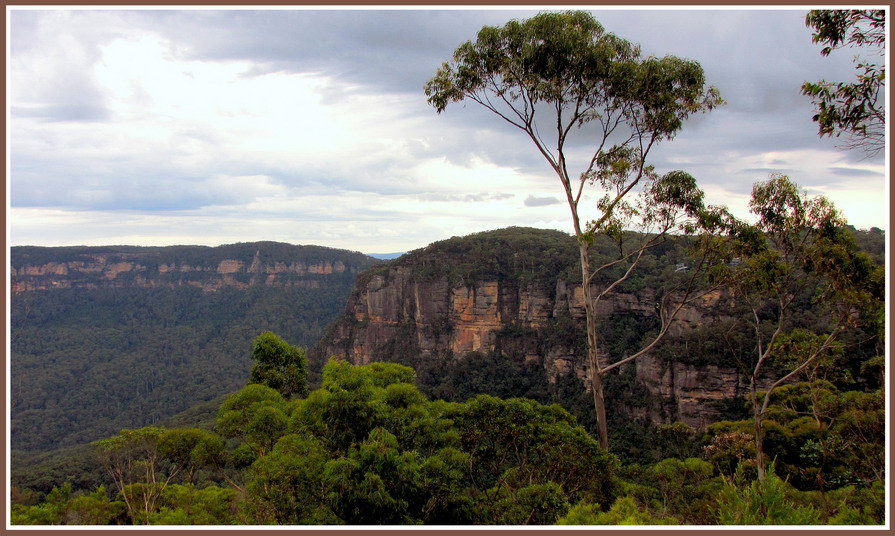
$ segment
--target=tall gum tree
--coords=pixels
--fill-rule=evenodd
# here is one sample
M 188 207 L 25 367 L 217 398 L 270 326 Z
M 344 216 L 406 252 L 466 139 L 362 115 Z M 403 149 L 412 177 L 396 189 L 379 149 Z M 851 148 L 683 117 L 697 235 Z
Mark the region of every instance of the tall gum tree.
M 838 350 L 837 342 L 844 331 L 861 323 L 878 327 L 884 325 L 884 273 L 867 255 L 859 251 L 844 218 L 831 202 L 822 196 L 810 197 L 802 191 L 785 175 L 773 174 L 767 181 L 755 183 L 749 208 L 758 220 L 754 225 L 743 225 L 735 232 L 737 239 L 732 243 L 742 261 L 725 280 L 737 302 L 747 306 L 746 322 L 754 335 L 754 356 L 751 367 L 749 392 L 753 415 L 758 478 L 765 480 L 767 459 L 764 449 L 765 422 L 774 391 Z M 791 319 L 798 300 L 810 295 L 813 324 L 810 332 L 793 328 Z
M 483 26 L 475 42 L 469 41 L 456 48 L 452 61 L 445 62 L 424 88 L 429 102 L 441 114 L 450 103 L 468 100 L 476 102 L 526 134 L 560 180 L 569 207 L 575 236 L 578 240 L 588 345 L 588 365 L 601 446 L 608 449 L 603 383 L 604 374 L 650 350 L 666 332 L 677 311 L 693 296 L 695 276 L 678 296 L 677 305 L 660 307 L 662 324 L 655 339 L 638 352 L 612 363 L 603 363 L 599 355 L 595 305 L 628 278 L 648 250 L 675 232 L 692 232 L 707 219 L 718 223 L 718 213 L 703 205 L 703 196 L 692 176 L 680 170 L 661 175 L 647 162 L 651 150 L 660 142 L 672 139 L 691 114 L 706 112 L 723 103 L 717 90 L 707 84 L 699 63 L 675 57 L 641 57 L 639 47 L 608 32 L 588 12 L 575 12 L 543 13 L 524 21 L 511 21 L 502 27 Z M 592 268 L 590 246 L 601 233 L 619 241 L 619 258 Z M 621 268 L 621 275 L 596 290 L 597 275 Z M 583 146 L 587 151 L 576 173 L 570 170 L 570 155 L 580 153 Z M 583 203 L 586 187 L 599 189 L 596 206 Z M 582 212 L 589 206 L 596 209 L 595 218 L 586 218 Z M 634 228 L 641 233 L 625 233 Z

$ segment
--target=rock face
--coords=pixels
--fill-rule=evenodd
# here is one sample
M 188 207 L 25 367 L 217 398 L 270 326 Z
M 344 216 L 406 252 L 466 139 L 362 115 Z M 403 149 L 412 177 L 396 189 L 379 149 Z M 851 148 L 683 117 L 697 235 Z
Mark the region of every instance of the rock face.
M 719 412 L 714 402 L 746 396 L 748 392 L 749 384 L 734 368 L 711 365 L 702 365 L 698 367 L 678 362 L 665 363 L 653 356 L 646 355 L 636 361 L 636 377 L 660 402 L 659 407 L 640 414 L 658 422 L 669 422 L 671 416 L 696 428 L 702 428 L 718 420 Z
M 226 287 L 246 288 L 254 285 L 319 288 L 326 276 L 353 276 L 377 262 L 363 254 L 314 246 L 299 246 L 271 242 L 225 245 L 214 248 L 195 246 L 155 247 L 75 247 L 59 248 L 11 247 L 11 292 L 15 294 L 27 291 L 76 288 L 84 289 L 137 287 L 154 288 L 193 286 L 209 292 Z
M 491 278 L 455 282 L 447 275 L 425 276 L 416 271 L 412 257 L 393 262 L 386 268 L 377 268 L 359 277 L 342 318 L 334 324 L 314 352 L 319 360 L 335 357 L 357 364 L 399 360 L 399 355 L 422 360 L 452 359 L 478 352 L 500 351 L 508 329 L 527 331 L 534 336 L 525 337 L 521 347 L 525 360 L 541 362 L 552 382 L 560 375 L 572 374 L 586 379 L 587 367 L 583 346 L 566 339 L 546 336 L 547 330 L 562 319 L 571 319 L 579 337 L 583 337 L 584 311 L 582 285 L 561 279 L 550 282 Z M 634 363 L 636 380 L 650 392 L 653 402 L 646 407 L 631 409 L 629 413 L 661 424 L 680 420 L 698 428 L 718 419 L 715 401 L 743 396 L 748 386 L 733 368 L 717 366 L 697 366 L 673 362 L 669 364 L 657 356 L 645 356 Z M 638 293 L 617 293 L 599 304 L 598 311 L 601 325 L 607 329 L 624 317 L 647 319 L 656 315 L 654 291 L 644 290 Z M 701 324 L 722 296 L 715 294 L 706 297 L 703 302 L 682 312 L 678 332 Z
M 434 356 L 449 352 L 457 356 L 472 352 L 491 351 L 495 346 L 497 333 L 510 323 L 533 327 L 541 325 L 552 316 L 554 303 L 546 289 L 534 286 L 526 289 L 496 281 L 483 281 L 470 285 L 451 285 L 446 277 L 424 280 L 413 277 L 411 268 L 398 265 L 390 268 L 386 274 L 378 273 L 358 284 L 347 305 L 346 317 L 334 327 L 331 344 L 323 352 L 361 364 L 384 357 L 379 350 L 395 339 L 406 339 L 409 333 L 413 344 L 423 356 Z

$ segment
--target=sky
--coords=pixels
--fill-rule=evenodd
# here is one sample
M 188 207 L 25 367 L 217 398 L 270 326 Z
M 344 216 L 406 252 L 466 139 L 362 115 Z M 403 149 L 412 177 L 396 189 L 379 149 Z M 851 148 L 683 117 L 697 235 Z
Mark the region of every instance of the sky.
M 462 42 L 473 40 L 481 27 L 529 17 L 545 9 L 406 8 L 398 9 L 184 9 L 35 9 L 7 7 L 7 240 L 10 245 L 215 245 L 263 240 L 320 245 L 369 253 L 406 252 L 451 237 L 513 225 L 573 231 L 559 180 L 524 134 L 472 102 L 452 104 L 440 115 L 427 102 L 423 87 Z M 751 186 L 775 173 L 786 174 L 810 195 L 826 195 L 856 228 L 889 227 L 886 159 L 838 148 L 836 139 L 818 137 L 810 100 L 799 92 L 803 81 L 854 79 L 856 50 L 840 50 L 824 58 L 804 22 L 806 9 L 624 9 L 596 8 L 591 10 L 607 31 L 640 45 L 644 55 L 672 55 L 697 61 L 728 104 L 690 119 L 678 135 L 653 151 L 652 163 L 660 173 L 680 169 L 694 175 L 710 203 L 725 206 L 745 219 Z

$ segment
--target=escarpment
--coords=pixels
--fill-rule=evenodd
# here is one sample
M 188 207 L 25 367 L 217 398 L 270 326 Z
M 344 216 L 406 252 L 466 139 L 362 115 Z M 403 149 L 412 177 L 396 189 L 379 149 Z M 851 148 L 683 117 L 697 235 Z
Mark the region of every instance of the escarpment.
M 22 247 L 12 248 L 10 277 L 12 294 L 30 291 L 61 289 L 133 288 L 173 288 L 183 286 L 196 287 L 208 292 L 228 287 L 243 288 L 257 286 L 320 288 L 326 277 L 353 277 L 376 262 L 363 254 L 315 246 L 298 246 L 273 242 L 257 242 L 214 247 L 192 246 L 148 247 L 66 247 L 62 248 Z
M 507 229 L 439 242 L 360 275 L 343 314 L 311 353 L 317 367 L 332 356 L 358 365 L 376 361 L 398 361 L 422 369 L 473 355 L 500 353 L 542 366 L 550 383 L 565 375 L 575 375 L 585 390 L 587 373 L 583 294 L 579 276 L 576 281 L 576 249 L 573 238 L 558 232 L 529 229 Z M 692 363 L 665 355 L 650 355 L 635 360 L 627 370 L 649 394 L 649 401 L 637 407 L 624 408 L 629 414 L 659 423 L 680 421 L 699 427 L 719 419 L 719 402 L 744 396 L 748 385 L 730 363 Z M 623 350 L 618 341 L 627 339 L 633 345 L 657 324 L 657 290 L 647 280 L 608 295 L 597 307 L 603 361 L 617 360 Z M 717 320 L 716 305 L 725 298 L 716 291 L 681 312 L 675 333 L 685 333 Z M 676 251 L 667 251 L 668 262 L 675 260 Z

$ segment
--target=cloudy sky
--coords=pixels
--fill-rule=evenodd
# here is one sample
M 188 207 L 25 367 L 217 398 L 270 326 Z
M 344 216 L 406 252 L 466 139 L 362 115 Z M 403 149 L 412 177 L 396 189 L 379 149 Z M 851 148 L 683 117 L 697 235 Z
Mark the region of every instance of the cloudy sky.
M 538 12 L 518 9 L 281 10 L 220 9 L 78 10 L 9 8 L 7 233 L 11 245 L 218 244 L 262 240 L 321 245 L 373 253 L 408 251 L 445 238 L 514 225 L 572 230 L 558 180 L 525 136 L 473 103 L 452 105 L 440 116 L 426 101 L 423 86 L 460 43 L 472 39 L 483 25 L 497 25 Z M 592 11 L 608 31 L 641 45 L 644 55 L 673 55 L 699 61 L 728 105 L 690 120 L 679 135 L 653 154 L 658 171 L 682 169 L 696 176 L 712 204 L 724 204 L 743 217 L 751 185 L 774 172 L 784 172 L 811 194 L 827 194 L 857 228 L 889 227 L 885 160 L 836 149 L 836 140 L 818 138 L 810 101 L 799 93 L 804 80 L 850 80 L 854 75 L 853 50 L 822 57 L 804 23 L 805 9 L 791 10 L 616 10 L 601 8 Z

